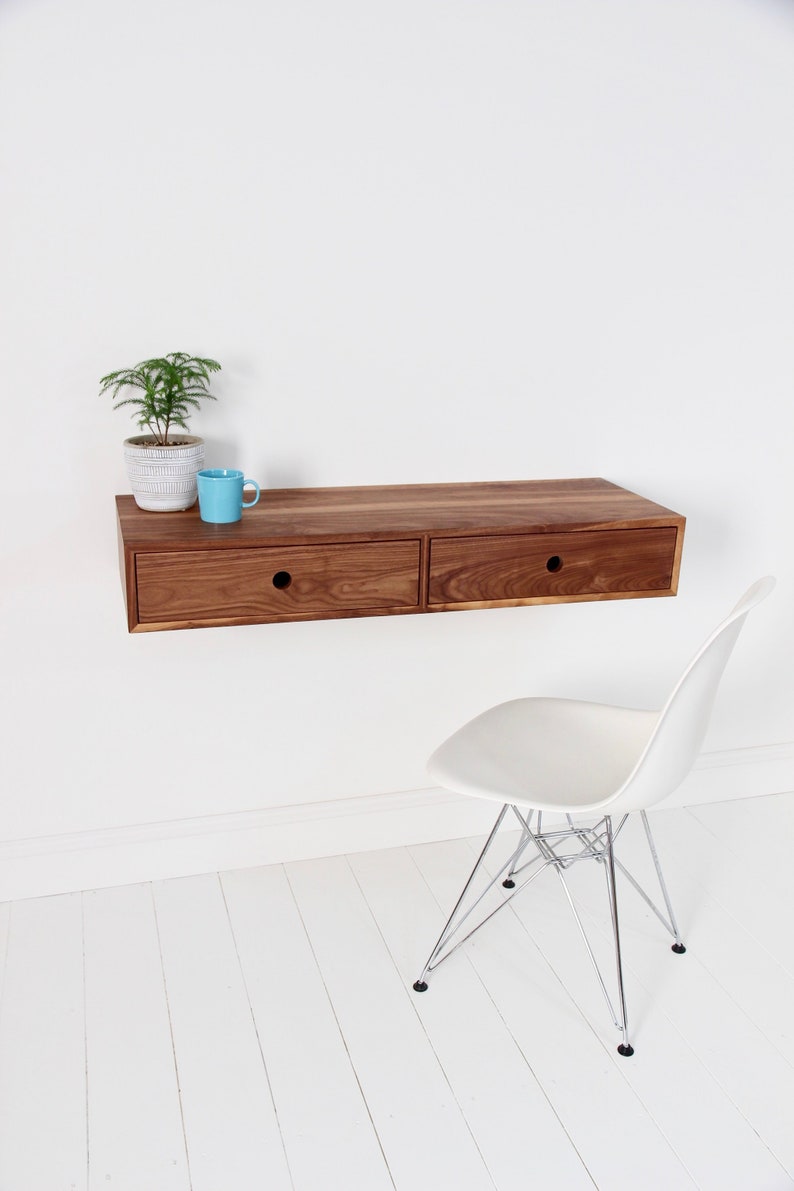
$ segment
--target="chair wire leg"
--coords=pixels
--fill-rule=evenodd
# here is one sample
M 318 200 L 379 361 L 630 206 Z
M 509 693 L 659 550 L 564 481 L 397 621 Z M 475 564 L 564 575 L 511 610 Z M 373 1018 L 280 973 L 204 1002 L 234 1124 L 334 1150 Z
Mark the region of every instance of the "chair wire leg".
M 419 977 L 413 984 L 413 989 L 418 992 L 423 992 L 427 990 L 426 978 L 434 961 L 441 951 L 453 932 L 453 923 L 479 869 L 496 835 L 509 808 L 509 804 L 505 804 L 502 808 L 462 891 Z
M 513 861 L 510 867 L 506 877 L 502 882 L 503 887 L 509 889 L 515 888 L 515 877 L 521 856 L 532 838 L 530 829 L 533 816 L 535 812 L 531 810 L 525 821 L 518 815 L 517 808 L 513 807 L 522 826 L 522 838 L 516 850 Z
M 616 1014 L 604 980 L 600 970 L 580 916 L 560 866 L 555 866 L 555 870 L 559 878 L 575 920 L 607 1005 L 609 1012 L 614 1024 L 620 1031 L 623 1027 Z
M 649 846 L 655 867 L 659 883 L 664 899 L 675 940 L 671 949 L 678 954 L 685 953 L 686 948 L 682 941 L 670 898 L 662 872 L 646 812 L 642 810 L 641 816 Z
M 629 1042 L 626 1006 L 624 988 L 616 890 L 612 823 L 611 816 L 605 816 L 606 843 L 605 852 L 606 862 L 605 869 L 607 880 L 614 939 L 620 1018 L 620 1026 L 622 1033 L 622 1043 L 618 1047 L 618 1053 L 624 1056 L 630 1056 L 635 1052 Z

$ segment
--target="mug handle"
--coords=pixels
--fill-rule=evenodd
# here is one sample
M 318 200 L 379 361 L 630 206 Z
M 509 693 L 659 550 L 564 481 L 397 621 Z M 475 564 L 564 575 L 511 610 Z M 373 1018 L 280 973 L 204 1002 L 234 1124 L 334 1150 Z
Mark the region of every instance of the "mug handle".
M 248 502 L 242 501 L 242 508 L 247 508 L 252 507 L 260 500 L 260 490 L 259 486 L 255 481 L 248 479 L 243 479 L 243 488 L 246 485 L 252 485 L 256 490 L 254 499 Z

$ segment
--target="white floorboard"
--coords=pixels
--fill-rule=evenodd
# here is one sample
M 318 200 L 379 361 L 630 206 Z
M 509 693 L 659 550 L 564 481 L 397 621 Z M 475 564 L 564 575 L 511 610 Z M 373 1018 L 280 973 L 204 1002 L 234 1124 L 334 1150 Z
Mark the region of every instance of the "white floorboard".
M 728 974 L 728 985 L 711 971 L 691 934 L 687 936 L 687 955 L 676 957 L 668 950 L 670 940 L 652 913 L 632 890 L 621 884 L 621 925 L 625 964 L 643 986 L 646 1007 L 658 1006 L 748 1125 L 742 1129 L 747 1143 L 749 1129 L 755 1156 L 759 1133 L 764 1135 L 767 1145 L 790 1177 L 794 1178 L 794 1132 L 791 1115 L 794 1104 L 794 1068 L 779 1046 L 760 1029 L 750 1005 L 747 1012 L 732 994 L 733 976 Z M 599 875 L 583 866 L 576 875 L 587 906 L 595 905 L 591 880 Z M 780 967 L 771 978 L 794 991 L 786 973 Z M 628 854 L 644 852 L 644 842 L 637 837 L 626 850 Z M 775 1167 L 768 1168 L 771 1186 L 780 1176 Z M 605 915 L 600 916 L 599 929 L 606 934 Z M 755 1178 L 759 1178 L 761 1167 L 754 1156 Z M 745 959 L 738 950 L 736 956 L 743 965 Z
M 322 972 L 396 1186 L 401 1187 L 454 1187 L 462 1191 L 492 1191 L 493 1183 L 446 1076 L 428 1043 L 412 1000 L 384 944 L 345 857 L 288 865 L 288 874 Z
M 651 819 L 688 953 L 675 957 L 661 923 L 619 876 L 628 1008 L 636 1055 L 626 1060 L 616 1054 L 618 1038 L 558 883 L 548 872 L 434 973 L 424 995 L 411 989 L 482 842 L 461 840 L 11 903 L 0 906 L 0 1191 L 508 1191 L 532 1185 L 547 1191 L 685 1191 L 784 1191 L 794 1186 L 794 871 L 788 863 L 794 794 L 658 812 Z M 603 877 L 596 866 L 579 866 L 571 883 L 608 982 L 614 971 Z M 630 822 L 620 841 L 620 855 L 643 882 L 653 877 L 640 825 Z
M 11 905 L 2 1005 L 0 1011 L 0 1191 L 86 1191 L 88 1171 L 85 1020 L 81 894 L 69 894 L 57 898 L 25 901 Z
M 459 967 L 473 964 L 495 1004 L 515 1035 L 594 1182 L 600 1187 L 684 1188 L 694 1185 L 670 1144 L 629 1083 L 624 1072 L 598 1034 L 606 1034 L 604 1004 L 597 1005 L 591 1020 L 578 1010 L 579 989 L 570 990 L 513 912 L 508 909 L 466 945 L 468 954 L 457 953 L 431 977 L 431 988 L 422 996 L 443 999 L 445 1005 L 455 1000 Z M 440 901 L 450 907 L 477 855 L 464 841 L 414 850 L 422 869 Z M 573 946 L 576 981 L 593 982 L 593 976 L 577 938 Z M 565 1188 L 564 1182 L 551 1182 L 550 1187 Z M 620 1040 L 609 1035 L 611 1048 Z
M 330 999 L 282 866 L 225 874 L 223 886 L 259 1039 L 266 1061 L 289 1165 L 296 1185 L 304 1191 L 344 1191 L 353 1186 L 379 1191 L 394 1188 L 388 1168 Z
M 752 932 L 752 923 L 743 926 L 723 904 L 725 881 L 732 882 L 731 874 L 711 881 L 707 873 L 714 868 L 713 851 L 720 847 L 717 838 L 701 837 L 704 849 L 699 861 L 681 853 L 680 835 L 693 811 L 672 813 L 660 812 L 651 818 L 654 834 L 662 856 L 665 874 L 689 954 L 693 955 L 781 1053 L 790 1065 L 794 1065 L 794 1022 L 791 1017 L 794 1004 L 794 978 L 783 968 L 776 955 L 765 947 Z M 794 913 L 794 892 L 793 888 L 778 906 L 773 895 L 768 895 L 766 913 L 776 918 L 779 942 L 783 944 L 791 930 L 790 922 Z M 766 867 L 765 851 L 750 849 L 738 864 L 749 865 L 755 869 L 757 880 L 763 880 Z M 786 812 L 794 803 L 794 796 L 780 796 L 776 799 L 755 799 L 761 814 L 769 803 L 777 804 L 783 818 L 781 826 L 785 832 Z M 633 867 L 651 883 L 652 868 L 635 861 Z M 627 913 L 635 898 L 621 899 Z M 730 814 L 730 804 L 723 804 L 720 809 Z M 636 823 L 626 828 L 636 834 Z
M 89 1141 L 89 1191 L 111 1188 L 115 1191 L 137 1191 L 148 1186 L 168 1191 L 188 1191 L 190 1185 L 177 1079 L 151 886 L 139 885 L 91 892 L 83 895 L 85 930 L 85 974 Z
M 533 1176 L 542 1187 L 592 1188 L 593 1182 L 519 1044 L 473 968 L 467 962 L 459 967 L 452 996 L 415 995 L 414 1003 L 428 1041 L 443 1068 L 496 1186 L 507 1186 L 517 1170 L 523 1169 L 531 1151 Z M 406 851 L 351 856 L 351 865 L 406 988 L 410 987 L 419 974 L 421 947 L 426 950 L 443 925 L 442 915 L 420 871 Z
M 268 1078 L 230 929 L 219 880 L 215 877 L 195 877 L 155 884 L 155 899 L 184 1119 L 192 1191 L 255 1191 L 265 1186 L 272 1191 L 292 1188 Z
M 674 856 L 677 864 L 686 866 L 687 873 L 700 889 L 711 892 L 728 913 L 794 977 L 794 932 L 791 928 L 791 909 L 794 892 L 791 867 L 778 864 L 768 854 L 770 832 L 749 829 L 743 837 L 744 843 L 732 832 L 730 845 L 715 834 L 713 826 L 705 826 L 706 815 L 690 811 L 657 813 L 653 820 L 660 849 L 664 848 L 665 857 Z M 791 838 L 786 815 L 780 833 Z M 785 804 L 793 795 L 777 796 Z M 720 816 L 712 815 L 709 822 L 716 824 Z M 759 804 L 769 800 L 759 799 Z
M 721 1086 L 695 1024 L 684 1034 L 670 1015 L 677 993 L 691 1009 L 701 997 L 716 991 L 707 981 L 697 990 L 697 975 L 689 976 L 689 955 L 675 956 L 669 949 L 668 938 L 652 916 L 651 947 L 646 947 L 645 986 L 637 976 L 638 949 L 625 920 L 631 921 L 632 890 L 622 890 L 626 995 L 636 1055 L 628 1062 L 615 1053 L 615 1033 L 606 1016 L 604 1003 L 570 918 L 570 912 L 551 883 L 543 890 L 538 882 L 537 898 L 516 903 L 516 912 L 539 943 L 587 1018 L 600 1026 L 610 1057 L 670 1142 L 695 1183 L 702 1188 L 772 1188 L 779 1184 L 785 1172 Z M 586 905 L 602 906 L 600 937 L 590 935 L 607 979 L 612 977 L 611 950 L 603 874 L 582 867 L 573 876 L 572 885 L 587 889 Z M 739 1080 L 748 1076 L 741 1062 L 751 1056 L 734 1053 L 737 1041 L 729 1020 L 719 1030 L 729 1067 L 735 1066 Z M 675 1094 L 671 1096 L 670 1077 L 676 1080 Z M 719 998 L 712 1007 L 715 1016 L 721 1007 Z M 713 1138 L 722 1138 L 718 1149 L 714 1147 Z

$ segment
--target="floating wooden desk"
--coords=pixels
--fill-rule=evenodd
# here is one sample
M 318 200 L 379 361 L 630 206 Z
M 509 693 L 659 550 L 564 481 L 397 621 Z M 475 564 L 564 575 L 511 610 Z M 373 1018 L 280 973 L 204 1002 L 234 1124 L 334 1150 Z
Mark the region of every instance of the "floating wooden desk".
M 130 632 L 346 617 L 434 612 L 534 604 L 675 595 L 686 519 L 680 515 L 602 479 L 566 480 L 399 486 L 263 490 L 260 502 L 233 524 L 218 525 L 201 522 L 197 504 L 187 512 L 155 513 L 139 510 L 132 496 L 116 497 L 122 573 Z

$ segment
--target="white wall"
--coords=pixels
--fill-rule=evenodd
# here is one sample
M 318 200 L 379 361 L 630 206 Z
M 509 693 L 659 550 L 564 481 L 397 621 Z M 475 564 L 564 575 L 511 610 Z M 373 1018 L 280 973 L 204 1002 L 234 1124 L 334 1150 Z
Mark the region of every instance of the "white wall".
M 741 639 L 706 746 L 711 751 L 776 747 L 794 759 L 792 588 L 792 417 L 794 8 L 767 0 L 288 0 L 7 1 L 0 10 L 4 376 L 2 641 L 5 709 L 0 835 L 7 858 L 22 854 L 15 843 L 423 788 L 425 755 L 454 725 L 492 701 L 541 690 L 656 703 L 702 636 L 755 576 L 774 571 L 781 585 Z M 678 599 L 127 636 L 117 566 L 112 494 L 127 490 L 120 445 L 133 424 L 96 395 L 101 374 L 177 348 L 221 360 L 217 396 L 191 423 L 208 441 L 208 465 L 239 465 L 266 486 L 605 476 L 686 514 L 689 523 Z M 160 871 L 181 871 L 177 843 L 160 860 Z

